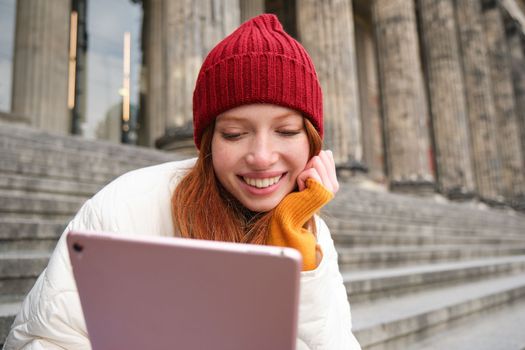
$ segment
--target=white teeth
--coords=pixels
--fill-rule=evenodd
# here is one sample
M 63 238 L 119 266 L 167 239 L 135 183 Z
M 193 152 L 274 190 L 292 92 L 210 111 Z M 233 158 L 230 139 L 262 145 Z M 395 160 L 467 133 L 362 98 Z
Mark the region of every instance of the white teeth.
M 275 177 L 262 179 L 254 179 L 246 177 L 243 177 L 244 181 L 251 186 L 259 188 L 265 188 L 270 186 L 276 183 L 280 180 L 281 176 L 280 175 Z

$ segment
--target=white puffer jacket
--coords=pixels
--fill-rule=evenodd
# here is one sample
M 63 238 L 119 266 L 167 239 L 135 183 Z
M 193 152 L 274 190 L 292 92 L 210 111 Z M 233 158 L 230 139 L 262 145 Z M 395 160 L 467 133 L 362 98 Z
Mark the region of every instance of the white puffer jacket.
M 113 181 L 85 203 L 64 231 L 75 230 L 88 230 L 107 231 L 138 235 L 173 236 L 174 232 L 171 215 L 171 194 L 179 181 L 193 165 L 195 160 L 172 162 L 133 171 L 126 174 Z M 4 350 L 23 349 L 91 349 L 75 283 L 73 277 L 64 235 L 62 235 L 46 269 L 40 276 L 25 300 L 4 345 Z M 315 270 L 301 273 L 299 325 L 297 349 L 325 349 L 329 350 L 348 349 L 361 349 L 351 331 L 351 316 L 347 296 L 337 264 L 337 255 L 327 225 L 317 217 L 318 240 L 324 255 L 319 267 Z

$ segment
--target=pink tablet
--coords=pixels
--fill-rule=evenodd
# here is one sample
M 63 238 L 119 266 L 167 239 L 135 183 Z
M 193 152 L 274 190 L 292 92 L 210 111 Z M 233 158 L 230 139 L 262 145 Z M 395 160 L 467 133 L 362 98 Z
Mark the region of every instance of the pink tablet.
M 297 328 L 301 255 L 295 249 L 164 237 L 133 236 L 88 232 L 69 232 L 67 239 L 69 253 L 91 343 L 94 350 L 109 349 L 258 350 L 295 350 Z

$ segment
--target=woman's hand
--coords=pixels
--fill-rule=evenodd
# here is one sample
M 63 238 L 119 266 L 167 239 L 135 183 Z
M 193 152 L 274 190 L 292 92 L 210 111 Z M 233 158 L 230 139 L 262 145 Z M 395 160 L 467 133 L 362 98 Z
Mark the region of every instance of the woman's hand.
M 339 189 L 339 185 L 336 174 L 336 170 L 332 152 L 329 150 L 323 151 L 322 151 L 316 156 L 312 157 L 306 165 L 304 170 L 297 178 L 297 183 L 300 191 L 303 191 L 306 187 L 306 180 L 310 178 L 314 179 L 335 195 Z
M 298 176 L 297 181 L 300 192 L 293 192 L 284 197 L 274 210 L 270 224 L 270 231 L 267 242 L 268 245 L 292 247 L 300 251 L 303 258 L 303 271 L 313 270 L 318 267 L 322 259 L 323 253 L 317 242 L 317 237 L 310 231 L 304 227 L 308 220 L 322 207 L 331 200 L 339 188 L 332 151 L 321 151 L 319 155 L 310 159 L 302 172 Z

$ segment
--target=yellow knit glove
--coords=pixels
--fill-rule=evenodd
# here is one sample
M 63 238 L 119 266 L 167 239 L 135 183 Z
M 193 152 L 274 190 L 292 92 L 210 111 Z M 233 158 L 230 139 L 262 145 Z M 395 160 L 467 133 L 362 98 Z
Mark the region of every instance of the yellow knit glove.
M 306 187 L 303 191 L 290 193 L 278 204 L 273 213 L 270 224 L 270 231 L 267 243 L 269 245 L 295 248 L 302 254 L 303 260 L 303 271 L 314 270 L 317 266 L 317 252 L 318 248 L 316 238 L 313 233 L 304 228 L 304 225 L 318 210 L 332 199 L 334 195 L 329 191 L 320 183 L 311 178 L 306 180 Z

